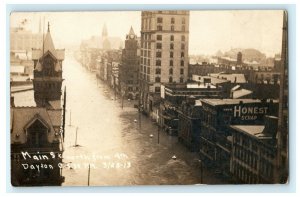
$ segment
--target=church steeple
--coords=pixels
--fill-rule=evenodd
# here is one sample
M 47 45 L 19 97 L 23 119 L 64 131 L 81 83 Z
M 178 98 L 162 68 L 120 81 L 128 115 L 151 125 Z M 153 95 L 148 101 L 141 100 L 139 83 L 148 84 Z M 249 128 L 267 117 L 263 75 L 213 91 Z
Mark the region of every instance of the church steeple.
M 106 38 L 108 35 L 106 24 L 105 22 L 102 30 L 102 38 Z
M 62 78 L 62 62 L 64 59 L 64 50 L 59 49 L 55 49 L 55 47 L 51 36 L 50 29 L 50 23 L 48 22 L 47 32 L 43 41 L 43 51 L 39 50 L 39 55 L 34 55 L 33 59 L 35 67 L 34 72 L 33 87 L 34 85 L 34 95 L 35 101 L 37 106 L 42 107 L 49 107 L 52 101 L 60 101 L 61 96 Z M 38 54 L 38 51 L 34 51 L 34 53 Z
M 50 25 L 48 21 L 48 27 L 46 37 L 45 35 L 43 50 L 44 48 L 43 54 L 44 52 L 43 56 L 48 50 L 55 58 L 56 56 L 56 52 L 52 38 L 50 32 Z

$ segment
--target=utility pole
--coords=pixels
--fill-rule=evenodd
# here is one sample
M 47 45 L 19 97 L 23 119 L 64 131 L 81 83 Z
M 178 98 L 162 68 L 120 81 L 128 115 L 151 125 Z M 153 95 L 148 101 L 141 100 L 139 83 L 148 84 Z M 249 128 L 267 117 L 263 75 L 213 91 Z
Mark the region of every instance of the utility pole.
M 90 186 L 90 165 L 89 163 L 88 170 L 88 186 Z
M 76 127 L 76 131 L 75 142 L 75 146 L 74 144 L 75 147 L 78 146 L 77 143 L 77 139 L 78 127 Z
M 157 129 L 158 135 L 158 143 L 159 145 L 160 137 L 160 127 L 159 124 L 157 128 L 159 129 Z

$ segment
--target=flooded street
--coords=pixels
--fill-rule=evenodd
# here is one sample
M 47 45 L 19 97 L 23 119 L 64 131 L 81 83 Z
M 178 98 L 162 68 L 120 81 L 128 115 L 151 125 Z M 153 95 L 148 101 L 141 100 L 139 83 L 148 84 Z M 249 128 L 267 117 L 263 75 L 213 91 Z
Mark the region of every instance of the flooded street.
M 66 165 L 63 169 L 63 175 L 65 178 L 63 185 L 69 186 L 132 185 L 156 185 L 165 184 L 169 185 L 178 184 L 200 184 L 202 178 L 202 183 L 207 184 L 212 184 L 224 183 L 220 180 L 214 178 L 214 174 L 204 168 L 202 177 L 197 153 L 191 153 L 182 145 L 178 141 L 177 137 L 169 136 L 164 132 L 159 132 L 159 141 L 158 138 L 158 127 L 147 117 L 138 113 L 137 109 L 133 107 L 136 101 L 131 101 L 125 100 L 123 109 L 119 98 L 115 99 L 113 91 L 108 88 L 108 86 L 101 81 L 97 82 L 95 74 L 88 71 L 84 68 L 74 59 L 72 55 L 66 55 L 63 67 L 64 84 L 67 86 L 67 97 L 66 132 L 65 136 L 63 160 Z M 177 159 L 171 159 L 175 155 Z

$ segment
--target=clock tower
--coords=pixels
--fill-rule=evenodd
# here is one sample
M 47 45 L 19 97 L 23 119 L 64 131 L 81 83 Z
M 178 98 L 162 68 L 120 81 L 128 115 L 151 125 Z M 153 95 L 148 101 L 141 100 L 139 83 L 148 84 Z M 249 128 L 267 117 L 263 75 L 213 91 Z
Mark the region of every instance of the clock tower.
M 133 99 L 137 98 L 138 91 L 139 91 L 138 79 L 139 59 L 139 46 L 137 36 L 134 32 L 133 28 L 131 27 L 129 32 L 126 36 L 125 45 L 125 47 L 122 51 L 122 62 L 120 68 L 120 81 L 122 94 L 127 97 L 131 99 Z

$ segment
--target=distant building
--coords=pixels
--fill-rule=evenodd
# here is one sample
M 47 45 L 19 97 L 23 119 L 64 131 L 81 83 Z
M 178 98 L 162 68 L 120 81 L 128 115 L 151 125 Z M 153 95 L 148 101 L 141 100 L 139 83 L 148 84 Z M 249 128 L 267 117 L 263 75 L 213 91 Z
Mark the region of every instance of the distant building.
M 278 102 L 271 100 L 267 101 L 263 100 L 264 101 L 253 99 L 201 99 L 202 107 L 201 134 L 200 132 L 200 155 L 202 160 L 210 165 L 215 167 L 225 174 L 230 175 L 230 160 L 232 148 L 232 134 L 229 125 L 264 125 L 264 115 L 277 115 L 278 111 Z
M 163 130 L 167 131 L 171 135 L 177 135 L 178 125 L 178 109 L 181 105 L 183 101 L 185 101 L 191 97 L 195 99 L 206 98 L 223 98 L 227 94 L 223 92 L 222 86 L 214 85 L 209 82 L 203 83 L 198 82 L 194 83 L 179 84 L 171 84 L 161 85 L 161 96 L 162 100 L 160 103 L 158 117 L 153 117 L 153 119 L 156 119 L 159 123 Z
M 157 114 L 157 112 L 160 100 L 160 90 L 161 84 L 176 82 L 177 83 L 182 83 L 187 80 L 188 64 L 189 25 L 189 11 L 169 11 L 166 10 L 162 11 L 142 11 L 141 40 L 141 57 L 140 64 L 141 62 L 140 70 L 141 92 L 140 99 L 142 108 L 147 114 L 152 115 L 150 113 Z
M 33 47 L 34 48 L 42 48 L 42 46 L 41 44 L 43 40 L 43 33 L 41 32 L 37 33 L 33 33 L 30 31 L 26 30 L 22 27 L 19 27 L 15 28 L 11 28 L 10 31 L 10 51 L 24 51 L 28 53 L 30 53 Z
M 278 71 L 257 71 L 253 70 L 250 72 L 249 79 L 249 83 L 253 83 L 270 84 L 278 84 L 280 81 L 280 72 Z
M 231 125 L 230 129 L 232 133 L 232 149 L 230 163 L 230 171 L 235 180 L 241 183 L 251 184 L 255 184 L 278 183 L 273 175 L 279 172 L 276 169 L 276 159 L 277 145 L 276 141 L 277 126 L 278 118 L 273 116 L 266 116 L 265 118 L 266 120 L 265 125 Z
M 243 63 L 242 57 L 242 53 L 240 52 L 238 52 L 237 56 L 237 60 L 236 64 L 238 65 L 242 65 Z
M 48 29 L 43 45 L 43 50 L 33 50 L 34 68 L 34 98 L 25 98 L 21 95 L 14 94 L 15 97 L 22 96 L 21 100 L 34 100 L 36 105 L 26 107 L 15 104 L 14 97 L 11 97 L 11 116 L 10 120 L 11 136 L 11 181 L 13 186 L 32 186 L 61 185 L 64 180 L 59 164 L 62 165 L 62 141 L 64 137 L 65 113 L 66 98 L 64 93 L 63 105 L 61 102 L 62 70 L 62 62 L 64 58 L 64 51 L 55 49 L 53 43 L 50 33 L 49 24 Z M 35 158 L 43 158 L 41 159 L 33 159 Z M 27 101 L 24 103 L 30 103 Z
M 134 32 L 132 27 L 131 26 L 129 33 L 126 37 L 125 43 L 125 47 L 122 51 L 122 61 L 120 67 L 120 82 L 122 94 L 126 97 L 131 99 L 135 99 L 138 98 L 139 90 L 139 74 L 140 58 L 139 54 L 140 48 L 139 50 L 139 45 L 136 34 Z

